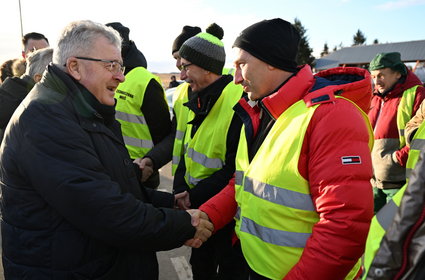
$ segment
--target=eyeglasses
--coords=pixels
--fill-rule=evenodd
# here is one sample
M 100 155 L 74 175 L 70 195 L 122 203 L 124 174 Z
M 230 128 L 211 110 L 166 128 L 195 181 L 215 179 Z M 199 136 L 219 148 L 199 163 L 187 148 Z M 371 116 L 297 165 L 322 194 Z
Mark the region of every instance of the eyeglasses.
M 95 61 L 99 62 L 108 63 L 106 66 L 106 69 L 110 71 L 110 72 L 114 74 L 118 74 L 120 73 L 124 74 L 125 70 L 125 66 L 118 62 L 113 60 L 106 60 L 93 58 L 85 57 L 75 57 L 75 58 L 83 60 Z
M 180 71 L 187 71 L 187 67 L 191 66 L 193 63 L 188 63 L 190 64 L 181 64 L 179 68 Z

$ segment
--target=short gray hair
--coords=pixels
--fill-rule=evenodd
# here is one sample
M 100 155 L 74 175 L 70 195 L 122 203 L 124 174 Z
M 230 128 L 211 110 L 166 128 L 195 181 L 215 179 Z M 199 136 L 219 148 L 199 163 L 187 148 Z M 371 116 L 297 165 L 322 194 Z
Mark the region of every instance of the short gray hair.
M 32 79 L 37 74 L 42 74 L 46 68 L 48 64 L 52 61 L 53 52 L 53 48 L 43 48 L 30 53 L 29 54 L 26 60 L 27 65 L 26 68 L 25 74 L 31 77 Z
M 120 34 L 114 29 L 103 24 L 94 22 L 89 20 L 83 20 L 81 21 L 76 21 L 72 22 L 65 27 L 58 41 L 57 46 L 54 52 L 53 63 L 62 70 L 65 70 L 65 65 L 68 58 L 74 56 L 84 56 L 89 53 L 96 39 L 102 36 L 108 40 L 112 44 L 116 46 L 120 51 L 122 40 Z

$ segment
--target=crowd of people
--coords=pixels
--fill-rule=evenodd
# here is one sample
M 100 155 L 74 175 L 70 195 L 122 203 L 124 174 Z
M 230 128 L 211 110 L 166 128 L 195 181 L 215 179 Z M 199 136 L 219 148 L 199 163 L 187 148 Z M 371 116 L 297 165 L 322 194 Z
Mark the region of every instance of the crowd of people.
M 190 259 L 193 279 L 239 279 L 243 280 L 290 279 L 422 279 L 425 274 L 423 266 L 425 205 L 423 197 L 425 134 L 425 90 L 420 80 L 404 65 L 398 52 L 377 53 L 367 68 L 339 67 L 313 73 L 310 65 L 297 65 L 300 35 L 293 24 L 279 17 L 254 23 L 242 30 L 232 45 L 236 54 L 233 69 L 225 69 L 224 29 L 215 22 L 203 30 L 196 26 L 184 26 L 172 44 L 172 52 L 182 83 L 172 80 L 168 87 L 175 87 L 171 116 L 160 78 L 148 70 L 148 61 L 130 38 L 130 28 L 119 22 L 99 23 L 88 20 L 71 22 L 63 29 L 56 46 L 51 47 L 43 34 L 34 32 L 24 35 L 21 62 L 7 61 L 1 67 L 0 104 L 0 164 L 2 259 L 5 279 L 158 279 L 159 268 L 156 253 L 186 245 L 192 247 Z M 171 193 L 158 190 L 160 182 L 159 169 L 171 161 L 173 184 Z

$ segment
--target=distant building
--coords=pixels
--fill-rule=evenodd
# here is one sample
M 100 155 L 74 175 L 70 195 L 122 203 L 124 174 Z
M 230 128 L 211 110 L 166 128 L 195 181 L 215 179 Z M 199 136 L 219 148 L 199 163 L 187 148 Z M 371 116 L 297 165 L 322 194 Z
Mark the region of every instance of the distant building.
M 425 71 L 423 67 L 425 60 L 425 40 L 420 40 L 416 41 L 412 41 L 393 43 L 366 45 L 359 45 L 340 49 L 329 54 L 321 58 L 315 60 L 315 72 L 335 67 L 358 67 L 367 68 L 370 61 L 374 58 L 377 53 L 386 52 L 400 52 L 402 61 L 405 63 L 413 63 L 412 69 L 423 82 L 425 82 Z

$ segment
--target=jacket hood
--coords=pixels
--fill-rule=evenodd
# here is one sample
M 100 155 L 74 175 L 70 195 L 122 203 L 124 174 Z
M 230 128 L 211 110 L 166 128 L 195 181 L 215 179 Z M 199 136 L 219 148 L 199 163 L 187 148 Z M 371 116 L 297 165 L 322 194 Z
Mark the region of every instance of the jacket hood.
M 136 67 L 143 67 L 147 69 L 147 62 L 145 57 L 141 51 L 137 48 L 136 44 L 132 41 L 130 41 L 128 46 L 123 47 L 122 52 L 123 60 L 125 68 L 126 66 L 125 74 L 126 74 Z
M 367 70 L 356 67 L 338 67 L 319 72 L 315 75 L 316 83 L 312 90 L 313 91 L 318 91 L 318 96 L 325 87 L 327 91 L 331 88 L 335 95 L 344 97 L 352 101 L 366 113 L 369 111 L 372 95 L 372 82 L 370 74 Z
M 312 100 L 315 100 L 314 104 L 327 102 L 331 102 L 335 99 L 335 95 L 342 96 L 352 101 L 364 111 L 368 112 L 370 107 L 372 92 L 372 81 L 370 77 L 370 73 L 364 69 L 353 67 L 339 67 L 323 71 L 313 76 L 310 66 L 304 64 L 290 79 L 285 82 L 283 86 L 274 93 L 262 99 L 261 101 L 273 117 L 277 119 L 286 109 L 299 100 L 303 98 L 308 106 L 313 105 Z

